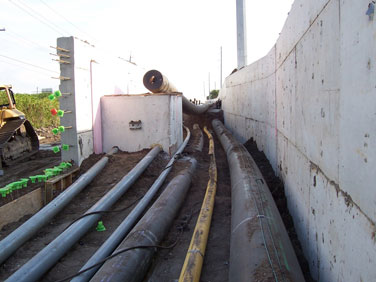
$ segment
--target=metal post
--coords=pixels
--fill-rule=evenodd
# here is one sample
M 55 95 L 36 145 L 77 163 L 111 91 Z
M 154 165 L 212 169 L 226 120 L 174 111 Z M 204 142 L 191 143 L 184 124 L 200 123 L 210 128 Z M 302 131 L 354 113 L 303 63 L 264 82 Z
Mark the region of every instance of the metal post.
M 222 45 L 220 48 L 220 88 L 222 88 Z
M 245 1 L 243 0 L 236 0 L 236 6 L 237 28 L 237 51 L 238 65 L 238 69 L 242 68 L 243 67 L 247 64 L 247 47 L 246 26 L 246 12 Z

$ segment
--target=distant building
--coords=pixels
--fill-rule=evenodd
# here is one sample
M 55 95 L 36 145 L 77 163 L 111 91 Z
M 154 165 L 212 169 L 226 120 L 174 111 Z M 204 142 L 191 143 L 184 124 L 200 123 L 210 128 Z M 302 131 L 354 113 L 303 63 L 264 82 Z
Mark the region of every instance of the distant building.
M 52 93 L 53 91 L 53 89 L 51 88 L 42 88 L 41 92 L 44 93 Z

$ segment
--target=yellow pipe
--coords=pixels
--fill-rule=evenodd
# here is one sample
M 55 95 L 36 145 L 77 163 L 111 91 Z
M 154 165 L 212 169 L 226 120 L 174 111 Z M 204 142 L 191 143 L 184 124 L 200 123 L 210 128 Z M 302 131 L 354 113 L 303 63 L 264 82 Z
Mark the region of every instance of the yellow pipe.
M 214 150 L 214 144 L 213 137 L 205 126 L 204 130 L 208 137 L 209 141 L 209 153 L 211 160 L 209 170 L 209 180 L 204 200 L 201 209 L 190 244 L 179 279 L 179 282 L 183 282 L 199 281 L 208 237 L 214 205 L 216 191 L 217 175 L 217 171 Z

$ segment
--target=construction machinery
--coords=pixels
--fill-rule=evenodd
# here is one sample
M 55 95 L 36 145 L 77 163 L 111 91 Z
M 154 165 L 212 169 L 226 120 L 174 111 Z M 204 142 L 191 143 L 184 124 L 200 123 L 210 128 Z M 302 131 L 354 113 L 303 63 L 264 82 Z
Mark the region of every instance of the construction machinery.
M 16 109 L 16 102 L 10 85 L 0 85 L 0 159 L 1 157 L 0 167 L 1 169 L 1 164 L 9 165 L 13 162 L 22 160 L 38 152 L 39 148 L 39 142 L 38 137 L 31 124 L 25 117 L 25 114 Z

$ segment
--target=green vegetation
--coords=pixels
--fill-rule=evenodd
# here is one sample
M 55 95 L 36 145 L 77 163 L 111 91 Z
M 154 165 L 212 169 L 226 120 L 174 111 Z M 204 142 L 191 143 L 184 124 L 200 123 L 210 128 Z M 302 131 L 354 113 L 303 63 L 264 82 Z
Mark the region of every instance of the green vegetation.
M 17 109 L 23 112 L 28 120 L 30 121 L 34 128 L 48 127 L 51 126 L 56 127 L 60 125 L 60 120 L 58 116 L 53 116 L 50 111 L 50 110 L 54 108 L 58 109 L 59 105 L 58 98 L 52 101 L 47 97 L 52 93 L 44 93 L 40 94 L 15 94 L 16 105 Z
M 210 92 L 209 99 L 214 99 L 218 97 L 219 91 L 220 90 L 213 90 L 211 91 Z

